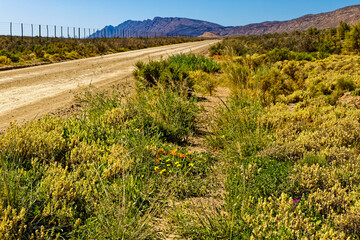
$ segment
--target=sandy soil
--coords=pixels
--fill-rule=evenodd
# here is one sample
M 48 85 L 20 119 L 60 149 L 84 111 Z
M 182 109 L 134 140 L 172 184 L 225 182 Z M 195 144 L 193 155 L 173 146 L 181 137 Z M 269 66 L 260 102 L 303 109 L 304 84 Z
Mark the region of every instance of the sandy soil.
M 109 55 L 54 64 L 0 72 L 0 131 L 4 131 L 10 124 L 10 122 L 16 121 L 21 124 L 40 117 L 50 112 L 56 112 L 66 108 L 70 108 L 74 102 L 74 93 L 89 86 L 100 88 L 110 87 L 114 85 L 120 86 L 125 89 L 134 87 L 134 80 L 132 76 L 134 65 L 139 60 L 146 61 L 150 59 L 157 59 L 179 53 L 202 53 L 207 51 L 209 46 L 217 42 L 217 39 L 199 42 L 178 44 Z

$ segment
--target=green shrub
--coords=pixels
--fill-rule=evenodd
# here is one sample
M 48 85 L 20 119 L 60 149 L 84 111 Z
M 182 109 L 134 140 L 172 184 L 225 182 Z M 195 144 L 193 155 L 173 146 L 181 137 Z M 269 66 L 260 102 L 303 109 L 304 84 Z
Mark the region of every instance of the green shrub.
M 135 108 L 139 115 L 138 117 L 140 126 L 146 128 L 150 128 L 157 132 L 162 137 L 171 142 L 180 143 L 187 140 L 195 131 L 196 117 L 199 110 L 194 99 L 188 99 L 168 89 L 156 90 L 146 92 L 138 96 L 136 100 L 138 104 Z
M 355 90 L 355 84 L 351 79 L 341 78 L 337 80 L 337 88 L 342 91 L 351 91 Z
M 187 55 L 182 54 L 180 55 L 176 55 L 171 57 L 166 60 L 156 61 L 151 61 L 146 64 L 142 62 L 138 62 L 136 65 L 137 69 L 133 72 L 139 88 L 146 88 L 160 85 L 165 88 L 169 88 L 175 91 L 186 93 L 190 94 L 194 89 L 194 81 L 189 76 L 191 71 L 201 70 L 207 73 L 214 73 L 220 71 L 220 65 L 212 60 L 208 59 L 203 56 L 199 56 L 191 54 Z
M 251 73 L 250 69 L 241 64 L 237 63 L 233 61 L 225 61 L 224 64 L 225 78 L 231 87 L 231 89 L 235 91 L 239 89 L 243 89 L 249 87 L 248 85 L 250 73 Z
M 201 71 L 195 71 L 190 73 L 190 78 L 195 82 L 195 86 L 194 87 L 196 91 L 204 94 L 208 94 L 212 97 L 216 90 L 216 89 L 219 85 L 220 84 L 218 80 L 214 77 L 213 77 L 206 73 Z
M 351 95 L 354 96 L 360 96 L 360 88 L 356 88 L 352 93 Z
M 269 61 L 274 63 L 280 61 L 289 60 L 293 59 L 293 57 L 291 51 L 287 49 L 276 49 L 276 48 L 272 50 L 267 54 Z
M 302 159 L 297 162 L 301 165 L 306 165 L 310 166 L 316 164 L 318 164 L 320 166 L 326 166 L 328 163 L 328 159 L 327 161 L 326 157 L 312 154 L 306 154 Z
M 9 57 L 4 56 L 0 56 L 0 65 L 10 65 L 12 63 L 11 59 L 7 58 Z

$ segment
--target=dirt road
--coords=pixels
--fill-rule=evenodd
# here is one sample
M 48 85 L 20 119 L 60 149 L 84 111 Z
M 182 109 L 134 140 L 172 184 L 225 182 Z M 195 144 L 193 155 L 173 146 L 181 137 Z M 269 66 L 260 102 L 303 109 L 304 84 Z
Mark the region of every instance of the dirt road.
M 206 52 L 209 46 L 219 41 L 215 40 L 207 40 L 207 41 L 179 44 L 139 50 L 128 52 L 66 62 L 9 71 L 0 72 L 0 132 L 8 127 L 12 121 L 16 121 L 20 124 L 40 117 L 50 112 L 56 111 L 70 107 L 74 100 L 74 92 L 82 88 L 91 86 L 103 88 L 108 86 L 119 85 L 123 88 L 130 88 L 135 84 L 131 73 L 134 69 L 134 65 L 138 60 L 146 61 L 150 59 L 157 59 L 179 53 L 186 53 L 190 52 L 197 53 Z

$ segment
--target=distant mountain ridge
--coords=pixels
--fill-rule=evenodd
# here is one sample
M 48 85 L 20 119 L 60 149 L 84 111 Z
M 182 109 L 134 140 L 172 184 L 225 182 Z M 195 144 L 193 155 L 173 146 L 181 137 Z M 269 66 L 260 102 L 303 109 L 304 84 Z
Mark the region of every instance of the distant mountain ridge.
M 300 31 L 304 31 L 311 27 L 315 27 L 321 29 L 333 28 L 337 27 L 341 21 L 345 22 L 349 24 L 356 24 L 360 22 L 360 5 L 355 5 L 336 10 L 331 12 L 316 14 L 311 14 L 303 16 L 302 17 L 287 21 L 278 21 L 266 22 L 255 24 L 251 24 L 243 26 L 228 28 L 219 34 L 223 35 L 259 35 L 261 34 L 272 33 L 291 32 L 296 30 Z
M 115 27 L 113 26 L 108 26 L 92 35 L 91 37 L 100 36 L 106 34 L 107 37 L 138 36 L 172 36 L 177 35 L 193 37 L 200 36 L 205 33 L 212 33 L 223 36 L 234 35 L 257 35 L 271 33 L 291 32 L 297 30 L 302 31 L 306 30 L 310 27 L 315 27 L 319 29 L 334 28 L 338 26 L 341 21 L 351 24 L 355 24 L 360 22 L 360 5 L 355 5 L 336 10 L 331 12 L 316 14 L 311 14 L 287 21 L 271 21 L 234 27 L 226 27 L 210 22 L 186 18 L 170 17 L 163 18 L 159 17 L 155 17 L 153 20 L 135 21 L 129 20 L 122 23 Z

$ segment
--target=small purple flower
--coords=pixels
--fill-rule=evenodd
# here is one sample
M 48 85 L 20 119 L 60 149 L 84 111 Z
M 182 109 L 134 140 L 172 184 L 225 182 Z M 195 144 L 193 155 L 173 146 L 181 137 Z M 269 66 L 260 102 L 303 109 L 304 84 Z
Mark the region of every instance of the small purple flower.
M 301 201 L 299 200 L 301 199 L 293 199 L 293 204 L 295 204 Z

